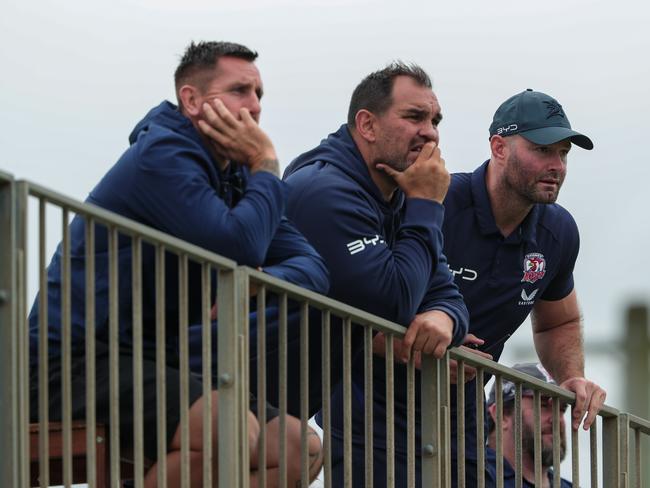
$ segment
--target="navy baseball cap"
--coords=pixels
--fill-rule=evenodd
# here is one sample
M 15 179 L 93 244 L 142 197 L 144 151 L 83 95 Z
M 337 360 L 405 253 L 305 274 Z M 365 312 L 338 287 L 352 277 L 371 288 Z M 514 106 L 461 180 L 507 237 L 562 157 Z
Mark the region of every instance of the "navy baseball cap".
M 512 369 L 529 375 L 535 378 L 554 385 L 558 384 L 552 379 L 549 373 L 545 370 L 541 364 L 537 363 L 521 363 L 513 365 Z M 515 399 L 515 384 L 509 380 L 503 379 L 502 384 L 502 397 L 504 403 Z M 496 401 L 496 384 L 493 384 L 488 397 L 488 405 L 494 404 Z M 527 385 L 522 385 L 522 392 L 523 394 L 532 392 L 533 391 L 525 386 Z
M 528 89 L 509 98 L 498 108 L 494 115 L 493 121 L 489 128 L 490 138 L 494 135 L 507 136 L 518 134 L 535 144 L 548 145 L 567 139 L 573 143 L 590 151 L 593 147 L 593 142 L 586 136 L 573 130 L 567 117 L 561 105 L 553 98 L 543 93 Z

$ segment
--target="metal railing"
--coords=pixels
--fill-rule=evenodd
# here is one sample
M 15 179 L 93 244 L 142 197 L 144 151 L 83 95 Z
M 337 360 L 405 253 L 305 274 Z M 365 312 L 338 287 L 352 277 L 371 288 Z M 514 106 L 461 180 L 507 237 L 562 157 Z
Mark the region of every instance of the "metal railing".
M 144 454 L 143 349 L 153 333 L 145 327 L 145 318 L 155 325 L 156 397 L 166 398 L 164 371 L 170 349 L 177 351 L 180 376 L 180 430 L 181 486 L 189 486 L 194 467 L 190 463 L 189 397 L 190 355 L 188 331 L 192 316 L 190 308 L 199 301 L 201 346 L 201 379 L 204 406 L 202 413 L 202 486 L 213 486 L 213 463 L 217 462 L 219 486 L 249 486 L 248 426 L 250 349 L 255 348 L 258 404 L 264 406 L 267 399 L 267 315 L 271 301 L 277 307 L 278 375 L 277 405 L 279 410 L 278 471 L 279 486 L 286 486 L 290 463 L 287 392 L 300 388 L 300 481 L 306 487 L 310 478 L 308 433 L 310 365 L 316 361 L 322 372 L 321 382 L 325 487 L 331 487 L 331 393 L 334 382 L 341 381 L 344 395 L 343 416 L 344 474 L 345 486 L 351 486 L 352 470 L 365 470 L 366 486 L 373 486 L 373 333 L 385 334 L 386 399 L 394 397 L 393 341 L 404 337 L 404 327 L 293 285 L 97 207 L 74 200 L 47 189 L 0 173 L 0 370 L 0 483 L 4 486 L 30 486 L 30 465 L 37 465 L 40 487 L 51 484 L 49 427 L 52 420 L 62 422 L 62 483 L 69 487 L 74 480 L 75 463 L 84 463 L 89 487 L 98 486 L 95 380 L 98 331 L 107 332 L 109 370 L 108 475 L 112 487 L 121 486 L 122 462 L 127 456 L 136 488 L 143 486 L 148 467 Z M 496 376 L 497 425 L 504 416 L 500 390 L 503 379 L 515 382 L 516 474 L 522 474 L 521 420 L 522 387 L 535 389 L 535 480 L 541 481 L 540 396 L 553 397 L 554 433 L 560 429 L 560 402 L 574 403 L 574 394 L 460 349 L 451 349 L 443 359 L 423 356 L 420 376 L 421 446 L 416 446 L 416 367 L 413 359 L 407 364 L 407 485 L 416 486 L 416 457 L 421 459 L 422 486 L 451 486 L 451 422 L 456 422 L 458 452 L 464 452 L 465 433 L 464 388 L 457 388 L 458 416 L 451 416 L 450 360 L 458 361 L 461 385 L 464 365 L 476 367 L 478 385 L 487 374 Z M 641 437 L 650 434 L 650 422 L 605 406 L 591 429 L 591 486 L 641 486 Z M 61 233 L 61 377 L 62 419 L 50 419 L 48 406 L 52 387 L 49 377 L 48 299 L 48 262 L 47 237 L 50 227 Z M 86 441 L 85 460 L 72 459 L 73 386 L 72 358 L 79 353 L 78 330 L 73 330 L 72 303 L 81 299 L 84 303 L 85 413 Z M 124 304 L 122 281 L 129 283 L 132 330 L 130 349 L 133 356 L 133 435 L 127 440 L 119 428 L 120 382 L 120 353 L 123 349 L 119 304 Z M 27 262 L 34 262 L 38 285 L 38 373 L 32 372 L 31 381 L 38 377 L 38 408 L 32 407 L 32 421 L 38 424 L 38 457 L 29 448 L 30 377 L 29 336 L 27 320 L 31 276 Z M 358 339 L 364 358 L 364 420 L 365 466 L 352 466 L 352 387 L 351 370 L 353 346 Z M 167 427 L 165 402 L 157 401 L 157 486 L 166 486 Z M 392 401 L 386 403 L 386 479 L 393 486 L 395 474 L 395 414 Z M 269 437 L 265 409 L 259 408 L 258 486 L 266 486 Z M 98 292 L 94 282 L 99 266 L 108 268 L 108 314 L 104 323 L 97 323 Z M 178 331 L 168 330 L 170 262 L 176 272 Z M 287 383 L 288 369 L 296 364 L 287 354 L 290 339 L 299 340 L 299 385 Z M 212 451 L 213 386 L 218 386 L 218 456 Z M 503 486 L 503 436 L 497 428 L 496 454 L 497 486 Z M 72 249 L 71 217 L 82 223 L 84 249 Z M 483 388 L 477 388 L 477 439 L 483 439 Z M 574 486 L 579 486 L 578 436 L 571 435 Z M 211 314 L 215 302 L 218 312 L 217 370 L 213 366 L 214 334 Z M 482 440 L 477 441 L 479 487 L 483 484 L 485 461 Z M 131 275 L 119 276 L 119 258 L 128 249 Z M 256 312 L 256 344 L 249 343 L 250 311 Z M 458 486 L 464 486 L 465 467 L 462 453 L 457 466 Z M 73 269 L 73 258 L 83 261 L 83 287 Z M 555 473 L 559 473 L 559 434 L 553 442 Z M 332 361 L 342 361 L 342 377 L 331 378 Z M 152 295 L 156 310 L 143 310 L 143 294 Z M 95 249 L 106 245 L 106 259 L 99 264 Z M 29 256 L 29 242 L 38 241 L 36 256 Z M 50 226 L 52 208 L 60 214 L 54 227 Z M 320 341 L 310 341 L 310 334 L 320 334 Z M 121 452 L 124 445 L 132 446 L 132 452 Z M 35 211 L 35 227 L 29 211 Z

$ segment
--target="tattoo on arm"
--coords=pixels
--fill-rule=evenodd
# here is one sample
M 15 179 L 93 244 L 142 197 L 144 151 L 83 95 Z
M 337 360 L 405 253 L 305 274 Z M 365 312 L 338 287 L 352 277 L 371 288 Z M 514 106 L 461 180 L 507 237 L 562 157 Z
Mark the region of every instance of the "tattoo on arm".
M 280 172 L 279 169 L 279 161 L 276 159 L 264 159 L 257 165 L 252 170 L 253 173 L 260 171 L 266 171 L 271 173 L 279 177 Z

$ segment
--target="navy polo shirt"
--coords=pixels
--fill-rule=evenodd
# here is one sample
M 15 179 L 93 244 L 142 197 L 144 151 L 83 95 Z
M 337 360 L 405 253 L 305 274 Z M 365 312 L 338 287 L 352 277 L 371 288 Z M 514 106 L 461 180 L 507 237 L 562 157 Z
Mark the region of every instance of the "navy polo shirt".
M 444 251 L 456 282 L 462 293 L 470 313 L 470 332 L 487 341 L 482 348 L 498 360 L 504 343 L 528 316 L 537 300 L 558 300 L 567 296 L 574 288 L 573 271 L 579 248 L 579 236 L 576 224 L 570 213 L 558 204 L 537 204 L 517 229 L 507 237 L 502 236 L 496 224 L 491 208 L 486 186 L 487 161 L 472 173 L 454 173 L 445 202 Z

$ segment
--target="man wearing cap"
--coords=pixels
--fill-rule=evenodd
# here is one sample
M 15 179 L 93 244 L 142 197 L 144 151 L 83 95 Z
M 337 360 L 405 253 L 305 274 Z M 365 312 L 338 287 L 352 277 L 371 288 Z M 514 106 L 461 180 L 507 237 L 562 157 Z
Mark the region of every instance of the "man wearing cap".
M 513 467 L 516 461 L 515 418 L 514 402 L 515 398 L 515 384 L 505 379 L 502 383 L 503 419 L 501 426 L 502 435 L 504 484 L 506 488 L 515 486 L 516 475 Z M 534 390 L 524 385 L 522 389 L 521 414 L 522 441 L 522 476 L 523 488 L 535 487 L 534 410 Z M 553 402 L 551 397 L 540 394 L 541 468 L 542 488 L 553 486 Z M 487 459 L 490 464 L 496 461 L 496 388 L 493 384 L 488 401 L 489 425 Z M 532 363 L 514 364 L 513 369 L 554 385 L 556 384 L 545 369 L 539 364 Z M 564 459 L 566 452 L 566 437 L 564 415 L 567 404 L 560 403 L 561 416 L 558 427 L 560 435 L 559 441 L 560 461 Z M 560 477 L 560 488 L 572 488 L 572 483 Z
M 531 313 L 535 346 L 541 362 L 562 387 L 576 393 L 576 403 L 572 413 L 572 428 L 577 430 L 584 417 L 584 429 L 588 429 L 605 400 L 606 391 L 584 377 L 584 357 L 582 345 L 581 317 L 573 279 L 573 270 L 579 248 L 579 236 L 576 224 L 569 212 L 555 202 L 566 174 L 568 154 L 573 144 L 592 150 L 593 144 L 589 138 L 573 130 L 561 105 L 549 95 L 528 89 L 506 100 L 497 110 L 489 130 L 491 158 L 471 173 L 454 173 L 445 201 L 444 236 L 444 253 L 470 313 L 469 341 L 481 352 L 490 354 L 497 362 L 506 341 Z M 465 461 L 467 486 L 475 486 L 477 474 L 476 409 L 476 383 L 471 369 L 466 373 L 465 398 Z M 406 427 L 406 399 L 396 388 L 395 409 L 396 438 Z M 452 463 L 455 464 L 455 405 L 452 401 Z M 385 391 L 384 377 L 375 373 L 373 389 Z M 487 486 L 491 486 L 494 473 L 488 469 L 485 473 Z M 405 463 L 407 459 L 397 456 L 396 462 Z M 452 400 L 456 398 L 452 384 Z M 452 465 L 452 477 L 457 469 Z

